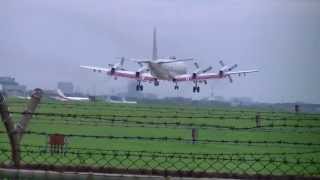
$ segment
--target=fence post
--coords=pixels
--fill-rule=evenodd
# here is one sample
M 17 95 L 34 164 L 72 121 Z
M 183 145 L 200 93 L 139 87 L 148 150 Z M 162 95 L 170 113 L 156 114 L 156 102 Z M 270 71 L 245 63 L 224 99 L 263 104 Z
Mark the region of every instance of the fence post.
M 300 108 L 298 104 L 295 104 L 294 109 L 296 114 L 298 114 L 300 112 Z
M 196 141 L 198 136 L 198 130 L 196 128 L 192 128 L 192 144 L 195 144 Z
M 23 116 L 21 120 L 17 123 L 15 124 L 10 115 L 6 101 L 2 93 L 0 93 L 0 110 L 1 118 L 5 126 L 9 139 L 11 147 L 12 160 L 15 168 L 20 168 L 20 143 L 24 132 L 28 124 L 32 117 L 32 112 L 33 114 L 35 110 L 41 99 L 43 93 L 41 89 L 37 88 L 33 92 L 31 96 L 31 99 L 27 106 L 26 110 L 23 112 Z
M 256 120 L 256 128 L 260 128 L 261 126 L 261 121 L 260 114 L 258 111 L 255 118 Z

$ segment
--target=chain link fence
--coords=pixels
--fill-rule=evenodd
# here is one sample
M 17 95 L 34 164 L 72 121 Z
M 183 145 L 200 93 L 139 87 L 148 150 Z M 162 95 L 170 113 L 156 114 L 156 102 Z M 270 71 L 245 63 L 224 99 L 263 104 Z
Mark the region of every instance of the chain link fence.
M 124 173 L 172 176 L 205 177 L 223 177 L 228 176 L 236 177 L 253 176 L 296 177 L 319 177 L 320 167 L 320 162 L 312 158 L 301 158 L 301 155 L 310 153 L 320 155 L 320 151 L 307 151 L 295 153 L 249 153 L 245 154 L 231 153 L 204 154 L 194 153 L 171 153 L 140 151 L 108 150 L 96 149 L 70 148 L 64 153 L 53 154 L 42 146 L 26 145 L 22 145 L 21 150 L 21 168 L 64 171 L 98 172 L 105 173 Z M 0 167 L 11 167 L 11 150 L 2 146 L 0 149 Z
M 16 131 L 19 124 L 12 120 L 12 132 L 0 127 L 0 168 L 15 168 L 35 170 L 50 170 L 62 172 L 88 172 L 153 175 L 183 177 L 224 177 L 247 178 L 320 178 L 320 142 L 314 138 L 319 137 L 320 121 L 320 115 L 263 112 L 259 112 L 259 119 L 264 121 L 255 126 L 256 112 L 252 111 L 212 111 L 200 109 L 195 111 L 178 108 L 174 110 L 163 108 L 158 111 L 151 107 L 126 107 L 121 110 L 121 114 L 111 113 L 115 107 L 107 105 L 110 114 L 99 114 L 95 112 L 105 110 L 104 106 L 73 104 L 60 105 L 56 103 L 44 103 L 39 107 L 40 112 L 22 111 L 3 109 L 2 113 L 12 117 L 26 116 L 34 119 L 30 124 L 31 129 L 23 129 Z M 154 149 L 148 150 L 126 150 L 136 143 L 140 145 L 157 146 L 177 146 L 190 148 L 190 154 L 179 148 L 177 152 L 172 149 L 166 151 Z M 197 128 L 206 135 L 195 139 L 191 138 L 190 134 L 192 128 Z M 58 140 L 52 147 L 48 139 L 54 135 Z M 16 148 L 13 152 L 12 140 L 6 136 L 17 138 Z M 168 134 L 150 133 L 150 129 L 158 131 L 171 132 Z M 201 147 L 213 150 L 210 154 L 201 151 Z M 74 113 L 59 112 L 65 109 L 70 110 Z M 149 130 L 149 134 L 140 133 L 141 130 Z M 268 137 L 276 133 L 279 138 Z M 138 131 L 126 132 L 130 128 Z M 92 131 L 83 131 L 86 127 Z M 19 154 L 18 158 L 13 158 L 15 154 Z M 216 147 L 221 152 L 214 152 Z M 106 131 L 111 129 L 113 134 Z M 177 129 L 179 133 L 173 134 Z M 3 119 L 5 123 L 10 121 Z M 121 128 L 122 132 L 116 132 Z M 137 149 L 149 149 L 143 147 Z M 230 152 L 228 148 L 234 148 Z M 100 143 L 104 145 L 95 146 Z M 58 139 L 63 136 L 63 140 Z

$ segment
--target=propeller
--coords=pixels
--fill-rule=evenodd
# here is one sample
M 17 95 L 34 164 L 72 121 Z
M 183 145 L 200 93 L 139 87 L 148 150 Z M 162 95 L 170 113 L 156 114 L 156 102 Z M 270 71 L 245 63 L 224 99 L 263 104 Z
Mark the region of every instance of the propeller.
M 140 67 L 137 71 L 138 72 L 142 73 L 140 72 L 145 72 L 149 71 L 148 67 L 144 66 Z
M 138 65 L 141 67 L 136 71 L 140 73 L 151 71 L 150 70 L 147 66 L 140 62 L 138 62 Z
M 198 68 L 199 70 L 199 66 L 197 62 L 194 62 L 194 64 L 197 70 Z
M 196 68 L 197 69 L 193 72 L 197 74 L 201 73 L 205 73 L 212 70 L 212 66 L 210 66 L 204 69 L 200 69 L 199 65 L 196 61 L 194 64 L 194 65 Z
M 228 65 L 224 65 L 226 64 L 221 60 L 220 59 L 219 63 L 222 67 L 219 71 L 220 78 L 221 77 L 223 77 L 225 72 L 227 72 L 231 71 L 239 66 L 236 64 L 235 64 L 230 67 Z M 228 78 L 230 83 L 234 82 L 233 81 L 232 77 L 229 75 L 227 75 Z
M 124 70 L 123 66 L 124 64 L 125 58 L 123 57 L 118 57 L 115 59 L 120 59 L 120 62 L 113 64 L 108 64 L 110 68 L 114 69 L 115 70 Z
M 221 60 L 220 59 L 219 63 L 223 68 L 225 65 L 223 61 Z
M 228 65 L 224 65 L 226 64 L 221 60 L 220 59 L 219 64 L 223 67 L 219 70 L 225 72 L 231 71 L 236 68 L 239 67 L 237 66 L 239 65 L 235 64 L 230 67 Z
M 147 72 L 151 70 L 148 68 L 149 67 L 140 62 L 137 62 L 140 67 L 136 72 L 135 74 L 136 78 L 140 78 L 141 73 Z
M 235 64 L 229 68 L 228 71 L 232 71 L 234 69 L 238 67 L 238 66 L 239 65 Z
M 232 83 L 233 83 L 233 80 L 231 76 L 229 74 L 228 76 L 229 82 Z
M 212 70 L 212 66 L 209 66 L 209 67 L 201 71 L 203 73 L 205 73 Z

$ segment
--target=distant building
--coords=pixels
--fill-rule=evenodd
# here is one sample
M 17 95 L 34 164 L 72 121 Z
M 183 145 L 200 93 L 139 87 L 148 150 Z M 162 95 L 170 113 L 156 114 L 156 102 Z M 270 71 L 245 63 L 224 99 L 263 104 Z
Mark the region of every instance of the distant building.
M 217 101 L 224 102 L 225 100 L 226 99 L 222 96 L 214 96 L 214 100 Z
M 11 77 L 0 77 L 0 80 L 1 90 L 9 96 L 25 96 L 26 92 L 26 86 L 22 85 L 18 85 L 20 84 L 15 81 L 15 78 Z
M 69 82 L 58 82 L 58 89 L 60 89 L 63 93 L 71 95 L 69 94 L 73 94 L 74 90 L 74 88 L 73 83 Z
M 244 106 L 242 105 L 246 106 L 251 105 L 254 103 L 252 99 L 248 97 L 234 97 L 236 98 L 232 98 L 231 101 L 231 105 L 234 106 Z

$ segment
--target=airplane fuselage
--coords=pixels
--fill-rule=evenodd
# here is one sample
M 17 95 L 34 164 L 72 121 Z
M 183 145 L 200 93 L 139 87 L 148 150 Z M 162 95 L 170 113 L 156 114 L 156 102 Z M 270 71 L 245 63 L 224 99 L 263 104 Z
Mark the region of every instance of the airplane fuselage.
M 152 62 L 148 64 L 150 71 L 151 74 L 159 79 L 168 80 L 172 80 L 175 76 L 185 74 L 187 73 L 187 69 L 185 63 L 181 62 L 169 63 L 162 63 Z

